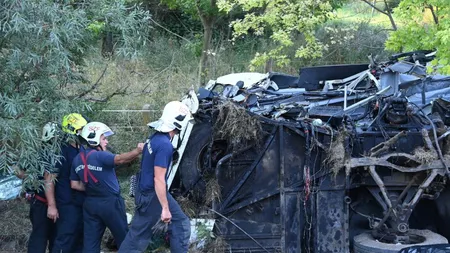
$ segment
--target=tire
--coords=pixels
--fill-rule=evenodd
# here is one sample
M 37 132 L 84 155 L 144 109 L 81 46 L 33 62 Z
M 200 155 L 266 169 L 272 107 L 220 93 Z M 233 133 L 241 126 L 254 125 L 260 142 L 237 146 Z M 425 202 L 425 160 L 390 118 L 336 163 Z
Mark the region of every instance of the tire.
M 189 137 L 189 139 L 181 159 L 180 165 L 178 170 L 180 174 L 180 178 L 182 187 L 187 191 L 191 190 L 196 187 L 201 176 L 202 171 L 200 163 L 200 157 L 203 149 L 209 145 L 211 141 L 212 127 L 209 123 L 198 123 L 200 124 L 195 124 Z
M 410 247 L 416 245 L 422 245 L 441 244 L 448 243 L 447 239 L 439 234 L 433 232 L 429 230 L 417 230 L 411 229 L 410 232 L 416 235 L 419 235 L 425 238 L 424 242 L 416 244 L 395 244 L 383 243 L 378 241 L 373 238 L 370 232 L 366 232 L 358 235 L 353 238 L 354 243 L 353 248 L 355 253 L 397 253 L 403 248 Z
M 203 121 L 195 124 L 190 135 L 186 148 L 181 158 L 180 164 L 178 171 L 180 178 L 181 193 L 183 194 L 190 193 L 188 194 L 195 203 L 201 203 L 205 200 L 206 184 L 205 180 L 215 174 L 215 168 L 218 162 L 225 154 L 227 150 L 227 143 L 223 140 L 212 140 L 213 136 L 213 127 L 209 121 Z

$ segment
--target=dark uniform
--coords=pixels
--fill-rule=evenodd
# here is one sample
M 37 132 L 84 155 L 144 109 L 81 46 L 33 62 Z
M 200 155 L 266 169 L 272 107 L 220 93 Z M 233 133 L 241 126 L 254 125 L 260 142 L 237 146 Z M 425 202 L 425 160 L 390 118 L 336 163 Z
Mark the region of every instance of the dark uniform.
M 45 253 L 48 247 L 49 251 L 52 252 L 55 237 L 56 227 L 53 221 L 47 217 L 47 198 L 46 200 L 44 185 L 39 190 L 35 190 L 27 189 L 26 193 L 26 197 L 30 205 L 29 217 L 32 225 L 32 231 L 29 238 L 28 245 L 28 253 Z M 40 177 L 40 180 L 43 180 L 43 177 Z M 47 171 L 50 173 L 52 171 Z
M 59 215 L 59 218 L 56 223 L 57 231 L 52 253 L 77 253 L 82 252 L 83 242 L 83 229 L 82 206 L 84 201 L 85 195 L 83 192 L 72 190 L 70 184 L 70 172 L 73 160 L 79 152 L 78 148 L 74 147 L 69 144 L 61 146 L 62 154 L 62 162 L 57 164 L 57 168 L 59 168 L 59 172 L 55 186 L 55 198 Z
M 116 243 L 119 247 L 126 235 L 127 231 L 127 224 L 124 200 L 120 195 L 120 190 L 118 181 L 115 173 L 114 162 L 115 155 L 106 151 L 98 151 L 90 148 L 86 149 L 82 148 L 73 161 L 72 166 L 70 179 L 74 181 L 82 181 L 85 185 L 85 190 L 86 196 L 83 208 L 84 232 L 84 242 L 83 253 L 96 253 L 100 252 L 101 240 L 107 226 L 114 237 Z
M 170 167 L 173 151 L 173 147 L 168 133 L 162 133 L 158 132 L 149 138 L 144 147 L 143 151 L 141 167 L 138 181 L 138 189 L 135 196 L 136 210 L 128 233 L 118 252 L 125 253 L 130 253 L 143 252 L 149 245 L 152 240 L 152 228 L 161 217 L 162 208 L 155 191 L 154 182 L 154 167 L 157 166 L 169 169 Z M 188 251 L 190 232 L 190 223 L 189 219 L 183 212 L 179 205 L 168 191 L 167 198 L 172 218 L 168 228 L 170 243 L 170 251 L 176 253 L 187 253 Z

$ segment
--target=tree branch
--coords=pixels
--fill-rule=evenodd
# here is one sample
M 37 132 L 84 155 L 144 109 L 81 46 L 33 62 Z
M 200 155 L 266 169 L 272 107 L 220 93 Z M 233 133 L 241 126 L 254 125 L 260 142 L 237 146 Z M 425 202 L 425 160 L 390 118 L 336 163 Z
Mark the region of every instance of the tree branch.
M 202 22 L 204 22 L 204 16 L 205 16 L 203 12 L 200 7 L 200 2 L 199 0 L 195 0 L 195 5 L 197 10 Z
M 158 26 L 171 34 L 186 41 L 186 42 L 191 43 L 191 41 L 173 32 L 161 25 L 150 17 L 149 19 L 153 22 Z
M 397 29 L 397 27 L 394 20 L 392 16 L 391 8 L 389 6 L 388 2 L 385 0 L 384 1 L 387 11 L 386 14 L 388 16 L 394 31 L 398 30 Z
M 427 5 L 429 6 L 425 8 L 429 8 L 432 14 L 433 18 L 433 19 L 436 25 L 440 24 L 439 23 L 439 20 L 437 16 L 435 11 L 434 10 L 433 6 L 431 5 Z
M 175 53 L 173 53 L 172 56 L 171 63 L 165 68 L 158 73 L 153 76 L 150 78 L 149 79 L 149 80 L 153 80 L 154 79 L 160 75 L 164 72 L 172 67 L 174 60 L 175 57 L 174 56 Z M 147 91 L 146 90 L 151 84 L 152 83 L 148 83 L 142 90 L 143 93 Z
M 110 94 L 103 98 L 99 98 L 95 97 L 86 98 L 85 101 L 97 103 L 104 103 L 109 102 L 109 100 L 115 96 L 120 95 L 131 95 L 133 94 L 137 96 L 141 96 L 146 94 L 150 94 L 153 92 L 151 91 L 135 91 L 127 92 L 127 88 L 129 87 L 128 85 L 125 89 L 119 90 L 116 91 Z
M 108 95 L 104 98 L 88 98 L 87 100 L 90 102 L 98 102 L 105 103 L 109 101 L 112 98 L 117 95 L 127 95 L 127 93 L 126 92 L 130 85 L 129 85 L 124 88 L 120 90 L 116 90 L 116 91 Z
M 105 74 L 108 67 L 108 65 L 106 65 L 102 73 L 96 82 L 88 89 L 81 93 L 77 96 L 75 97 L 77 98 L 81 98 L 83 97 L 98 87 L 99 84 L 101 79 L 103 78 L 104 74 Z
M 173 15 L 184 28 L 193 34 L 195 32 L 185 24 L 180 18 L 177 14 L 173 13 L 170 14 Z
M 371 3 L 367 0 L 360 0 L 362 1 L 369 5 L 370 6 L 374 9 L 381 13 L 382 13 L 389 16 L 388 13 L 375 6 L 375 5 Z

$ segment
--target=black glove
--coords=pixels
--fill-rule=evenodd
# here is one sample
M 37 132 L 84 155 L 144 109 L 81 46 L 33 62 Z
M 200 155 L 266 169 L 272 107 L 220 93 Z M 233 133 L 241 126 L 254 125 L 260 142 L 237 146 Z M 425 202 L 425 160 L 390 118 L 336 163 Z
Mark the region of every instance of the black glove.
M 132 175 L 129 180 L 130 181 L 129 196 L 131 197 L 135 197 L 136 190 L 137 186 L 137 179 L 136 175 Z
M 163 235 L 167 232 L 168 228 L 168 223 L 163 222 L 161 219 L 152 227 L 152 232 L 153 236 L 156 236 Z

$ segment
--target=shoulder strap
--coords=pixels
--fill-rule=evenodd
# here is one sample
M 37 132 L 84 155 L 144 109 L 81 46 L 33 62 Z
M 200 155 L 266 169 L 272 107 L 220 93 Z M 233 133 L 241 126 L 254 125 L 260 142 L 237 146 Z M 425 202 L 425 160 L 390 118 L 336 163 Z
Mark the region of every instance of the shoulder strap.
M 86 155 L 85 156 L 85 152 L 81 152 L 80 155 L 82 161 L 84 165 L 84 183 L 88 183 L 88 173 L 92 180 L 95 182 L 93 183 L 97 183 L 98 181 L 91 171 L 89 170 L 87 162 L 88 157 L 96 150 L 92 150 Z

